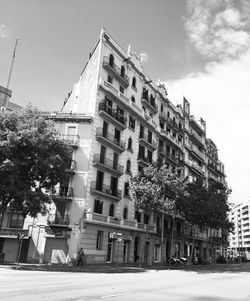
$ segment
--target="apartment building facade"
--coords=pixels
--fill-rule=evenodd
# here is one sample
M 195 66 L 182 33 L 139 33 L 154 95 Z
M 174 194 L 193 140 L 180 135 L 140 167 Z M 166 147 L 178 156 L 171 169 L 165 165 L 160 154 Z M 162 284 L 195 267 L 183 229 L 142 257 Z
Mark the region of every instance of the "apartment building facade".
M 229 246 L 230 254 L 234 256 L 246 256 L 247 260 L 250 260 L 250 214 L 249 216 L 250 208 L 250 201 L 248 200 L 237 205 L 232 209 L 229 215 L 229 219 L 234 225 L 234 230 L 233 232 L 229 234 Z
M 67 263 L 74 262 L 80 247 L 84 249 L 86 263 L 136 263 L 141 260 L 145 263 L 150 264 L 168 260 L 171 255 L 178 257 L 191 255 L 192 246 L 194 241 L 194 254 L 207 260 L 218 253 L 225 254 L 227 247 L 227 239 L 221 231 L 212 229 L 197 229 L 192 232 L 192 227 L 181 218 L 166 215 L 164 222 L 154 213 L 148 215 L 144 212 L 137 211 L 129 195 L 130 179 L 145 167 L 154 162 L 164 163 L 170 170 L 182 173 L 192 181 L 197 177 L 203 177 L 205 182 L 216 180 L 226 181 L 223 164 L 218 160 L 217 148 L 206 136 L 206 124 L 202 119 L 197 121 L 190 113 L 190 105 L 187 99 L 183 98 L 183 103 L 177 106 L 173 105 L 163 84 L 156 84 L 145 74 L 140 57 L 134 53 L 124 51 L 110 35 L 104 28 L 77 82 L 65 101 L 61 112 L 44 114 L 48 118 L 53 119 L 63 139 L 69 140 L 73 147 L 72 163 L 67 172 L 69 180 L 65 183 L 60 183 L 52 196 L 53 200 L 47 219 L 42 221 L 39 218 L 31 225 L 29 235 L 31 242 L 27 257 L 29 261 L 34 261 L 58 263 L 62 262 Z M 209 165 L 212 161 L 214 169 L 209 170 Z M 164 225 L 164 236 L 162 241 L 162 225 Z M 171 233 L 173 233 L 173 243 L 171 244 Z

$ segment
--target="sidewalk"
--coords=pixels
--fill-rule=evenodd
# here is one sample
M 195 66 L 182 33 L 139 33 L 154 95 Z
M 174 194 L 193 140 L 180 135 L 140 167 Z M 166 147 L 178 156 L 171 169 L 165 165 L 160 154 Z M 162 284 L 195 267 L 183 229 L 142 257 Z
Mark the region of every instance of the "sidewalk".
M 137 265 L 124 265 L 108 264 L 104 265 L 88 264 L 80 267 L 76 266 L 63 265 L 49 264 L 31 264 L 21 263 L 17 266 L 16 264 L 8 264 L 0 265 L 0 268 L 2 268 L 32 271 L 40 271 L 63 272 L 90 273 L 141 273 L 146 272 L 149 270 L 154 270 L 158 271 L 163 270 L 169 270 L 169 268 L 167 265 L 160 266 L 160 265 L 145 266 L 139 267 L 137 263 Z M 218 264 L 216 263 L 208 265 L 185 265 L 171 266 L 170 270 L 176 270 L 195 271 L 204 273 L 209 272 L 222 271 L 220 272 L 233 271 L 250 271 L 250 262 L 246 263 L 228 264 Z

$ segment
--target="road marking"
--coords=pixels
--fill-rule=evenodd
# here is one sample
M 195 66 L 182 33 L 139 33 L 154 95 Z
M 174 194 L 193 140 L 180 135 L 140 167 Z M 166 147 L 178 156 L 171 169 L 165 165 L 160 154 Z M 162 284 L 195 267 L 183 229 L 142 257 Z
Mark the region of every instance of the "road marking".
M 105 295 L 101 297 L 102 299 L 115 297 L 119 296 L 128 295 L 133 293 L 131 290 L 130 292 L 126 292 L 120 293 L 115 294 Z

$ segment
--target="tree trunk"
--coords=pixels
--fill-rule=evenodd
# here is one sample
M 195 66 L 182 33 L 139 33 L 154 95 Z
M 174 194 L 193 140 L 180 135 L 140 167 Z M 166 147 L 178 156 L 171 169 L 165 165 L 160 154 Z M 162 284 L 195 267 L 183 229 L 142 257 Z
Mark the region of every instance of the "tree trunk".
M 192 260 L 194 252 L 194 246 L 195 238 L 196 226 L 194 226 L 192 225 L 193 240 L 192 241 L 192 248 L 190 256 L 190 265 L 192 265 Z
M 164 221 L 165 215 L 166 214 L 162 213 L 162 222 L 161 237 L 161 266 L 163 266 L 163 252 L 164 236 Z
M 170 249 L 169 260 L 168 267 L 170 270 L 171 265 L 172 251 L 173 240 L 174 228 L 174 224 L 175 218 L 173 215 L 173 221 L 171 235 L 170 245 Z
M 144 259 L 145 250 L 146 244 L 146 240 L 148 236 L 148 226 L 146 223 L 146 231 L 144 241 L 142 244 L 141 249 L 140 259 L 139 263 L 139 267 L 141 267 L 143 263 Z

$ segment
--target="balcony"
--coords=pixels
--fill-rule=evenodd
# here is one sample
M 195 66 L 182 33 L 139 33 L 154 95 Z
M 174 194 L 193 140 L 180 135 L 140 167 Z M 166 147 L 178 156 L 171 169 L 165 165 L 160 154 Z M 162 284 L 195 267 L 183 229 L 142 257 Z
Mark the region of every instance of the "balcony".
M 121 74 L 121 70 L 114 62 L 112 66 L 109 63 L 109 57 L 106 57 L 106 55 L 103 59 L 103 68 L 112 74 L 123 86 L 127 88 L 129 85 L 129 78 L 128 76 L 124 74 L 124 75 Z
M 107 197 L 107 198 L 119 201 L 121 199 L 122 195 L 122 194 L 121 190 L 120 190 L 115 187 L 113 189 L 109 186 L 102 184 L 104 185 L 97 185 L 98 183 L 94 181 L 91 181 L 90 193 L 95 194 L 101 196 Z
M 195 116 L 190 116 L 189 120 L 190 126 L 191 126 L 196 129 L 200 132 L 200 131 L 205 132 L 205 126 L 204 126 L 193 117 Z
M 156 107 L 155 101 L 149 100 L 148 101 L 148 97 L 144 95 L 143 94 L 141 101 L 143 106 L 146 106 L 149 110 L 155 114 L 158 112 L 157 105 Z
M 204 147 L 205 145 L 205 138 L 200 136 L 201 135 L 199 135 L 193 130 L 191 130 L 190 133 L 190 137 L 193 141 L 195 143 L 199 145 L 200 146 Z
M 94 154 L 93 162 L 93 166 L 95 166 L 105 171 L 111 172 L 117 176 L 121 176 L 122 175 L 124 171 L 124 167 L 117 163 L 107 158 L 102 156 L 99 154 Z
M 177 140 L 174 136 L 165 130 L 161 128 L 160 131 L 160 135 L 165 138 L 168 139 L 169 143 L 170 142 L 182 150 L 183 150 L 183 146 L 181 142 Z
M 19 235 L 24 235 L 25 238 L 28 238 L 29 234 L 29 230 L 28 229 L 18 228 L 14 228 L 2 227 L 2 229 L 0 231 L 0 237 L 5 238 L 18 238 Z
M 200 151 L 199 150 L 198 148 L 192 145 L 189 146 L 192 154 L 197 158 L 202 161 L 206 160 L 205 159 L 205 154 Z
M 139 139 L 139 143 L 140 143 L 145 146 L 149 148 L 154 151 L 155 150 L 157 149 L 157 144 L 156 140 L 151 138 L 150 140 L 149 136 L 144 133 L 145 134 L 140 135 Z
M 61 134 L 60 133 L 59 138 L 62 140 L 69 143 L 72 147 L 76 148 L 79 147 L 80 142 L 80 138 L 79 135 L 72 135 L 64 134 L 66 135 Z
M 70 166 L 70 167 L 65 170 L 68 174 L 72 175 L 75 174 L 77 169 L 76 162 L 75 160 L 72 160 Z
M 107 132 L 108 133 L 104 133 L 103 130 L 103 128 L 97 128 L 96 135 L 96 139 L 98 140 L 107 146 L 108 146 L 120 153 L 124 152 L 125 150 L 125 141 L 122 139 L 119 140 L 119 141 L 111 134 Z
M 107 216 L 105 215 L 92 212 L 86 212 L 85 218 L 85 222 L 90 223 L 101 224 L 107 226 L 117 226 L 120 228 L 129 229 L 127 228 L 134 229 L 138 229 L 138 231 L 146 232 L 146 227 L 149 232 L 151 232 L 155 233 L 156 229 L 155 225 L 153 224 L 148 224 L 148 225 L 129 220 L 122 219 L 112 216 Z
M 127 126 L 127 120 L 125 116 L 119 114 L 119 113 L 117 110 L 113 109 L 107 105 L 105 101 L 104 101 L 99 104 L 99 114 L 104 118 L 115 125 L 121 130 L 125 129 Z
M 159 115 L 159 117 L 165 121 L 167 120 L 167 116 L 164 112 L 160 112 Z
M 49 214 L 48 217 L 47 221 L 50 228 L 69 228 L 70 221 L 69 216 L 70 215 L 59 216 L 56 214 Z
M 203 167 L 201 167 L 197 164 L 193 162 L 189 164 L 191 165 L 190 166 L 194 172 L 198 173 L 199 175 L 204 176 L 205 174 L 204 170 L 201 168 Z
M 65 186 L 61 186 L 58 192 L 55 193 L 51 195 L 54 201 L 64 201 L 62 202 L 72 201 L 74 197 L 74 191 L 72 187 Z
M 166 153 L 166 157 L 167 159 L 172 161 L 173 163 L 178 164 L 178 157 L 174 156 L 169 153 Z
M 149 161 L 148 157 L 141 155 L 139 155 L 137 161 L 137 162 L 140 166 L 145 167 L 149 166 L 149 165 L 153 163 Z

